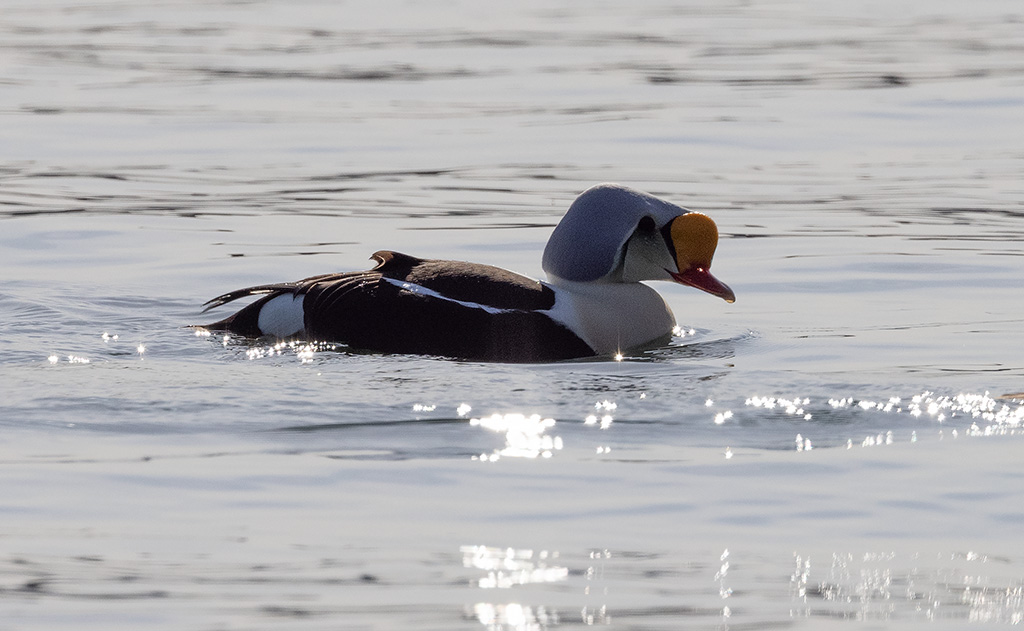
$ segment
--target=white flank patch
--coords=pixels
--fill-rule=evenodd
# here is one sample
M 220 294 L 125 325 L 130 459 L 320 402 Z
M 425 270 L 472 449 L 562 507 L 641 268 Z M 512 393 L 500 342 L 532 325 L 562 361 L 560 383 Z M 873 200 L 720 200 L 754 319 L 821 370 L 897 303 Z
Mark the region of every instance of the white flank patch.
M 277 297 L 270 300 L 261 308 L 258 319 L 258 327 L 263 334 L 283 338 L 291 337 L 298 334 L 304 330 L 304 311 L 303 306 L 304 298 L 301 294 L 297 296 L 289 293 Z
M 381 279 L 386 281 L 408 292 L 457 304 L 465 307 L 481 309 L 489 313 L 504 313 L 524 310 L 498 308 L 478 303 L 458 300 L 447 297 L 433 290 L 419 285 L 385 277 Z

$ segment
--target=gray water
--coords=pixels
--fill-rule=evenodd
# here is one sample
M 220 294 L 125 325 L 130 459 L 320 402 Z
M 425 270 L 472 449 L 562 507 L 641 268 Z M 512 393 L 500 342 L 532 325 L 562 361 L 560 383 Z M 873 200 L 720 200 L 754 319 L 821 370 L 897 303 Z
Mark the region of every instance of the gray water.
M 1024 381 L 1024 13 L 1018 3 L 577 3 L 265 2 L 5 2 L 0 20 L 0 629 L 542 629 L 599 626 L 617 629 L 954 628 L 1019 624 L 1024 618 L 1024 470 L 1020 463 Z M 376 249 L 491 263 L 537 277 L 546 236 L 577 193 L 602 180 L 629 184 L 713 216 L 723 234 L 713 268 L 739 297 L 733 306 L 681 286 L 658 284 L 681 326 L 669 347 L 615 360 L 516 366 L 349 352 L 344 346 L 281 345 L 195 334 L 201 302 L 233 288 L 364 267 Z

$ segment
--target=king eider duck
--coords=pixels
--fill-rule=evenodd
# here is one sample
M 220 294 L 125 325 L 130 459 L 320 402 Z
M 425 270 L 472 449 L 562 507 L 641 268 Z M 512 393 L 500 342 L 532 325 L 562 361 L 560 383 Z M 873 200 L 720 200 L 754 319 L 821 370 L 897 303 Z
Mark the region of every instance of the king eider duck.
M 491 265 L 454 261 L 421 259 L 391 251 L 378 251 L 371 256 L 378 263 L 370 270 L 321 275 L 294 282 L 247 287 L 211 299 L 203 312 L 247 296 L 263 296 L 231 316 L 202 328 L 248 336 L 344 343 L 353 348 L 385 353 L 420 354 L 499 362 L 543 362 L 614 354 L 656 346 L 669 340 L 676 320 L 661 295 L 640 281 L 665 280 L 686 284 L 733 303 L 735 293 L 708 271 L 719 239 L 716 224 L 708 217 L 623 185 L 601 184 L 579 194 L 551 235 L 541 259 L 548 281 L 537 281 Z

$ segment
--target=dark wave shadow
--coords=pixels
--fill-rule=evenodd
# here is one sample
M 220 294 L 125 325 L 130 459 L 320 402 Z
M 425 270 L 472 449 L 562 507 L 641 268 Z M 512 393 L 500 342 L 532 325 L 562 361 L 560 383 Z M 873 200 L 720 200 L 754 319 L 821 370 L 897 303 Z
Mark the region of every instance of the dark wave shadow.
M 404 419 L 328 423 L 301 425 L 294 425 L 268 429 L 267 432 L 284 432 L 307 433 L 326 431 L 332 431 L 356 429 L 371 427 L 390 427 L 413 426 L 448 425 L 465 424 L 469 422 L 469 418 L 450 418 Z

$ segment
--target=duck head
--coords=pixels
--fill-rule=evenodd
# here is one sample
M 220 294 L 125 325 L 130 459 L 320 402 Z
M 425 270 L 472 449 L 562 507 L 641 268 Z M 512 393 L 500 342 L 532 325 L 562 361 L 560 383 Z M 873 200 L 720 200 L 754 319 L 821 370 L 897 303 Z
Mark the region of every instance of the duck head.
M 613 184 L 602 184 L 584 191 L 573 203 L 550 237 L 543 255 L 543 268 L 552 278 L 578 282 L 613 282 L 630 283 L 648 280 L 668 280 L 691 286 L 731 302 L 736 301 L 733 291 L 710 273 L 710 266 L 718 241 L 718 229 L 710 218 L 640 191 Z

